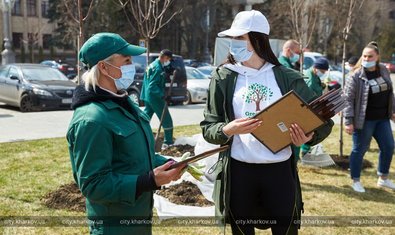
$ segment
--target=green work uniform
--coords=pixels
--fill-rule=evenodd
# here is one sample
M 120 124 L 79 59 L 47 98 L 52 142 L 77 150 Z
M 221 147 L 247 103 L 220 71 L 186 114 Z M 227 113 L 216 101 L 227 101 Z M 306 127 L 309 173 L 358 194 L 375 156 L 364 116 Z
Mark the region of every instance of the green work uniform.
M 283 55 L 281 55 L 278 59 L 279 62 L 285 67 L 292 69 L 294 69 L 294 67 L 291 62 L 289 58 Z
M 281 55 L 278 59 L 278 60 L 284 67 L 292 69 L 295 69 L 291 62 L 289 58 L 283 55 Z M 300 157 L 300 147 L 292 145 L 292 148 L 295 155 L 297 161 Z
M 306 71 L 305 74 L 308 78 L 306 82 L 308 86 L 317 96 L 321 96 L 323 92 L 323 89 L 321 80 L 315 73 L 314 75 L 313 67 L 312 67 Z
M 144 174 L 165 163 L 167 158 L 154 153 L 154 141 L 148 117 L 128 98 L 127 102 L 131 107 L 133 114 L 111 100 L 88 102 L 76 108 L 67 132 L 67 139 L 74 179 L 82 193 L 86 198 L 86 212 L 89 220 L 95 221 L 89 225 L 91 234 L 151 234 L 152 226 L 148 225 L 125 224 L 126 219 L 139 218 L 148 221 L 152 218 L 153 198 L 153 191 L 144 192 L 136 198 L 136 185 L 138 176 Z
M 205 140 L 213 144 L 226 145 L 232 145 L 232 138 L 228 138 L 221 129 L 227 124 L 235 119 L 233 107 L 233 99 L 238 73 L 230 70 L 224 67 L 220 67 L 213 72 L 209 90 L 208 97 L 204 114 L 204 121 L 200 122 Z M 230 222 L 230 193 L 231 167 L 229 158 L 231 157 L 231 148 L 219 154 L 218 161 L 213 170 L 218 173 L 215 183 L 213 197 L 215 203 L 217 216 L 224 216 L 225 222 Z M 305 83 L 301 74 L 294 70 L 286 68 L 282 66 L 274 66 L 273 70 L 276 80 L 282 94 L 285 94 L 293 89 L 302 99 L 308 102 L 312 101 L 316 96 L 308 88 Z M 296 193 L 294 219 L 300 220 L 303 205 L 300 185 L 295 158 L 293 162 L 293 171 L 296 184 Z M 312 139 L 309 143 L 313 145 L 318 143 L 325 139 L 330 133 L 334 122 L 330 119 L 327 123 L 316 130 Z
M 323 89 L 321 80 L 315 73 L 314 75 L 313 67 L 312 67 L 306 71 L 305 74 L 308 78 L 306 81 L 307 84 L 311 91 L 313 91 L 317 96 L 321 96 L 323 93 Z M 311 150 L 311 145 L 308 144 L 304 144 L 300 147 L 302 154 L 302 156 Z
M 166 74 L 161 63 L 159 59 L 157 59 L 149 65 L 144 75 L 143 83 L 142 88 L 140 99 L 144 101 L 145 105 L 144 111 L 148 116 L 151 119 L 154 113 L 155 113 L 160 120 L 163 110 L 165 113 L 162 125 L 165 133 L 164 142 L 167 144 L 173 144 L 173 122 L 168 107 L 164 111 L 165 103 L 165 94 Z

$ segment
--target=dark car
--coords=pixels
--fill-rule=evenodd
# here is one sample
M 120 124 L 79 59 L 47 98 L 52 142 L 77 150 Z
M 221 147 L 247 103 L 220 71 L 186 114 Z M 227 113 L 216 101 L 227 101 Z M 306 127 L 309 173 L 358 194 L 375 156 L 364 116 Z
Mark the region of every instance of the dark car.
M 185 59 L 184 62 L 185 66 L 188 66 L 196 68 L 206 66 L 210 66 L 212 65 L 206 62 L 200 61 L 199 61 L 195 59 Z
M 172 75 L 174 70 L 176 70 L 173 86 L 171 94 L 171 103 L 175 105 L 181 104 L 188 99 L 187 94 L 187 81 L 185 67 L 182 56 L 174 55 L 169 66 L 167 66 L 166 72 L 167 76 L 166 81 L 166 95 L 170 86 L 170 75 Z M 137 103 L 142 104 L 140 100 L 141 89 L 145 71 L 147 66 L 146 60 L 147 56 L 145 53 L 141 55 L 132 57 L 132 60 L 136 67 L 136 71 L 135 80 L 133 83 L 128 89 L 129 96 Z M 159 55 L 159 53 L 150 53 L 149 59 L 149 63 L 153 62 Z
M 77 75 L 77 71 L 76 68 L 68 64 L 61 61 L 49 60 L 45 60 L 40 63 L 41 64 L 46 65 L 51 67 L 57 69 L 67 76 L 68 79 L 72 79 Z
M 0 66 L 0 102 L 3 102 L 9 105 L 19 107 L 22 112 L 50 109 L 57 109 L 61 108 L 70 109 L 73 95 L 76 84 L 71 81 L 62 73 L 58 70 L 44 65 L 36 64 L 10 64 L 6 65 Z

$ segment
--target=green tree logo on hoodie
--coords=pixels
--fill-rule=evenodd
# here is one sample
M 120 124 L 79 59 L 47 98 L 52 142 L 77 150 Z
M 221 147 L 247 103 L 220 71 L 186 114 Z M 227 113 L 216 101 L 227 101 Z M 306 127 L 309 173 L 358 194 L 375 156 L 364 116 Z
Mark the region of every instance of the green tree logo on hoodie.
M 273 93 L 270 88 L 258 83 L 254 83 L 249 86 L 247 91 L 243 96 L 244 101 L 247 103 L 255 103 L 256 107 L 256 112 L 260 111 L 260 103 L 261 101 L 265 101 L 269 98 L 273 96 Z

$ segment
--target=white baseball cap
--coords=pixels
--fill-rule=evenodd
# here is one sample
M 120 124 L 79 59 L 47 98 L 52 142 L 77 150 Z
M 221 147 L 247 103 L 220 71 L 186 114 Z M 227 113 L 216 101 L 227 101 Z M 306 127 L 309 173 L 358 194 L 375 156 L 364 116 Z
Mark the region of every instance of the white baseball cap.
M 260 11 L 252 10 L 250 11 L 242 11 L 238 13 L 233 21 L 233 22 L 230 29 L 223 31 L 219 33 L 218 34 L 219 37 L 231 36 L 232 37 L 240 36 L 249 32 L 256 32 L 263 33 L 269 36 L 270 28 L 269 24 L 266 18 Z

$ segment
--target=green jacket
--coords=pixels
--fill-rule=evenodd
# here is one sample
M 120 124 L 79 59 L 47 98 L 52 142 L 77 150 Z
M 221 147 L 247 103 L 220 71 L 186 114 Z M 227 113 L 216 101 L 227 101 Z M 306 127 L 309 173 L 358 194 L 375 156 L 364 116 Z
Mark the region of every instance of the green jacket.
M 223 126 L 235 119 L 232 101 L 238 74 L 224 67 L 221 67 L 214 71 L 210 86 L 206 107 L 204 113 L 205 119 L 201 123 L 204 138 L 208 142 L 221 145 L 232 145 L 232 138 L 228 139 L 222 131 Z M 220 172 L 217 176 L 214 188 L 213 198 L 215 202 L 217 216 L 224 216 L 225 222 L 229 222 L 229 201 L 230 191 L 229 187 L 230 183 L 230 163 L 229 158 L 231 154 L 230 149 L 220 154 L 217 166 Z M 285 94 L 290 91 L 293 90 L 308 102 L 314 99 L 315 95 L 307 87 L 301 74 L 294 70 L 286 68 L 283 66 L 276 66 L 272 69 L 282 94 Z M 330 119 L 327 123 L 316 130 L 313 139 L 308 143 L 314 145 L 325 139 L 330 133 L 334 122 Z M 303 205 L 300 185 L 296 165 L 296 161 L 292 161 L 294 165 L 294 175 L 296 182 L 296 211 L 295 218 L 300 219 L 300 214 L 303 209 Z
M 308 78 L 306 81 L 306 82 L 308 86 L 316 95 L 321 96 L 323 92 L 323 89 L 321 83 L 322 83 L 320 78 L 316 75 L 314 74 L 313 69 L 312 67 L 306 71 L 305 74 Z
M 162 100 L 165 95 L 166 74 L 161 63 L 158 57 L 156 60 L 149 65 L 145 72 L 143 82 L 141 94 L 140 99 L 146 102 L 152 102 L 150 103 L 156 102 L 160 100 Z
M 278 61 L 285 67 L 292 69 L 294 69 L 294 68 L 289 58 L 282 55 L 278 58 Z
M 119 105 L 110 100 L 101 102 L 90 102 L 77 108 L 74 113 L 67 132 L 67 137 L 73 176 L 86 200 L 86 211 L 89 219 L 97 218 L 105 220 L 104 224 L 97 224 L 91 225 L 91 234 L 151 234 L 151 226 L 106 226 L 109 218 L 115 219 L 115 223 L 119 224 L 118 219 L 137 217 L 148 219 L 152 217 L 153 197 L 153 192 L 142 193 L 136 200 L 136 181 L 139 175 L 146 173 L 156 167 L 165 163 L 168 159 L 154 153 L 154 141 L 148 118 L 129 98 L 129 103 L 136 112 L 136 116 L 131 114 Z

